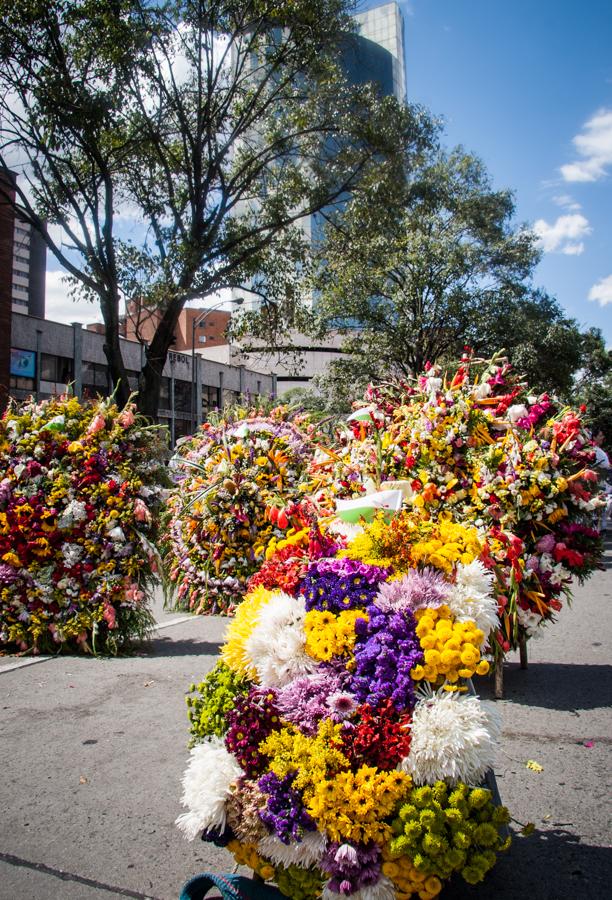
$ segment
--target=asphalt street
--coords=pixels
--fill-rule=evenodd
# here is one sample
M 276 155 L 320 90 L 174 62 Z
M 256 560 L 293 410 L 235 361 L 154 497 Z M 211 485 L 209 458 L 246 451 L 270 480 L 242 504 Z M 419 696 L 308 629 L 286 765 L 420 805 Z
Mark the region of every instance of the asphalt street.
M 190 683 L 201 679 L 214 664 L 226 623 L 222 618 L 191 618 L 179 613 L 165 613 L 158 607 L 159 629 L 149 648 L 133 656 L 116 659 L 53 656 L 33 663 L 14 657 L 0 657 L 0 745 L 3 751 L 0 784 L 0 899 L 5 900 L 100 900 L 113 896 L 175 900 L 185 879 L 202 870 L 231 871 L 234 863 L 226 852 L 199 842 L 187 843 L 173 824 L 180 808 L 180 780 L 187 758 L 188 728 L 184 695 Z M 529 645 L 529 669 L 521 672 L 514 657 L 507 663 L 503 701 L 504 737 L 495 772 L 502 798 L 517 821 L 536 825 L 531 837 L 518 837 L 483 885 L 471 889 L 459 881 L 443 891 L 445 900 L 497 898 L 504 900 L 605 900 L 612 895 L 612 829 L 610 823 L 612 719 L 612 541 L 608 541 L 605 570 L 577 589 L 572 609 L 563 609 L 558 623 Z M 492 686 L 481 678 L 476 686 L 485 697 Z M 526 767 L 530 759 L 544 767 L 540 773 Z

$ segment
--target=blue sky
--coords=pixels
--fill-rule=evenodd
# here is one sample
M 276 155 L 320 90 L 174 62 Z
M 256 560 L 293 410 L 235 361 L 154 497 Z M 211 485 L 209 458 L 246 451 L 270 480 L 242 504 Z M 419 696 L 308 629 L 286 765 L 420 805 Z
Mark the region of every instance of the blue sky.
M 421 103 L 445 120 L 446 144 L 460 144 L 483 159 L 497 188 L 511 188 L 515 194 L 517 221 L 535 225 L 546 251 L 535 275 L 535 283 L 547 289 L 583 327 L 599 326 L 612 346 L 612 0 L 411 0 L 399 3 L 404 15 L 408 100 Z M 377 6 L 377 2 L 364 2 L 359 8 Z

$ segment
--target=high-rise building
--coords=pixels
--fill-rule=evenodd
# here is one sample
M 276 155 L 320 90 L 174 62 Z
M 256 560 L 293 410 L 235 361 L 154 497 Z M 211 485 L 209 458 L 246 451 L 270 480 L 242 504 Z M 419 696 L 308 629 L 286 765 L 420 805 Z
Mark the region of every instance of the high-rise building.
M 19 312 L 44 319 L 45 308 L 46 244 L 41 235 L 19 216 L 19 210 L 15 215 L 13 245 L 12 292 L 12 312 Z
M 363 41 L 371 42 L 386 51 L 386 57 L 385 68 L 390 65 L 390 77 L 378 78 L 385 94 L 393 95 L 402 102 L 406 99 L 406 78 L 404 56 L 404 25 L 401 11 L 397 2 L 388 2 L 360 13 L 355 14 L 354 18 L 359 28 L 359 34 Z
M 393 0 L 353 15 L 358 31 L 346 39 L 339 53 L 340 64 L 349 82 L 355 85 L 373 83 L 378 86 L 382 95 L 395 97 L 401 102 L 405 101 L 407 92 L 404 56 L 404 26 L 403 17 L 398 3 Z M 313 246 L 321 239 L 326 216 L 326 209 L 300 219 L 299 225 L 309 244 Z M 243 290 L 231 289 L 232 299 L 241 298 L 246 301 L 244 308 L 256 309 L 260 304 L 259 296 Z
M 4 266 L 0 274 L 4 287 L 10 294 L 12 311 L 44 319 L 45 307 L 46 245 L 42 236 L 26 220 L 20 213 L 19 206 L 14 207 L 15 195 L 16 173 L 6 170 L 0 173 L 0 202 L 4 239 L 9 241 L 12 266 Z

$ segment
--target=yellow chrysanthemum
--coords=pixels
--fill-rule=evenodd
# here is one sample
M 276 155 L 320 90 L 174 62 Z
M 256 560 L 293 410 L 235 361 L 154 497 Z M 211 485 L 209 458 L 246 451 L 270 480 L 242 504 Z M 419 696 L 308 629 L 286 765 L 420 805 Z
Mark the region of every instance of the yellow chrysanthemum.
M 261 586 L 259 586 L 246 596 L 244 601 L 237 609 L 234 619 L 230 621 L 226 634 L 226 640 L 221 650 L 221 656 L 224 662 L 236 673 L 256 679 L 256 673 L 246 652 L 245 645 L 257 622 L 260 610 L 270 599 L 274 593 Z

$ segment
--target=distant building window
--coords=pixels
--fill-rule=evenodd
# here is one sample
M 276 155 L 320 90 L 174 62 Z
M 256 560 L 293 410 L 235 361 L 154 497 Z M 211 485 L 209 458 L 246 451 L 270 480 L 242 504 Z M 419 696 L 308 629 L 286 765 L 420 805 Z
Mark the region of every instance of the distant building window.
M 21 307 L 27 309 L 29 305 L 27 300 L 17 297 L 13 297 L 12 300 L 12 304 L 15 306 Z
M 15 229 L 15 233 L 18 234 L 25 235 L 25 236 L 29 235 L 29 229 L 23 227 L 16 224 Z
M 27 294 L 28 293 L 28 289 L 22 285 L 21 285 L 14 283 L 12 285 L 13 290 L 19 292 L 25 293 Z
M 63 384 L 67 384 L 72 381 L 74 376 L 73 359 L 43 353 L 41 361 L 41 380 Z

